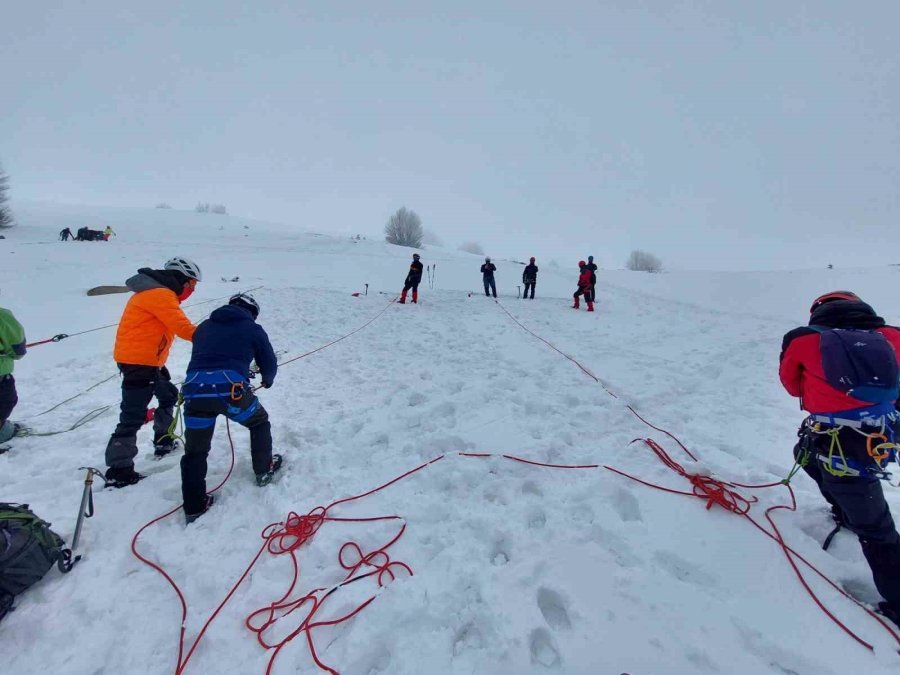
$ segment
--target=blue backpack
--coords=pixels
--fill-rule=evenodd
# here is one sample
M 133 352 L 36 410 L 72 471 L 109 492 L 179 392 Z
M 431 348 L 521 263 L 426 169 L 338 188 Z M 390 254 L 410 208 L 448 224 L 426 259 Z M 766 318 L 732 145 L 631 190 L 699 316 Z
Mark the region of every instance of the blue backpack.
M 872 330 L 828 328 L 819 326 L 808 327 L 820 334 L 820 351 L 826 380 L 830 386 L 859 400 L 874 404 L 892 402 L 900 398 L 900 370 L 894 348 L 883 334 Z

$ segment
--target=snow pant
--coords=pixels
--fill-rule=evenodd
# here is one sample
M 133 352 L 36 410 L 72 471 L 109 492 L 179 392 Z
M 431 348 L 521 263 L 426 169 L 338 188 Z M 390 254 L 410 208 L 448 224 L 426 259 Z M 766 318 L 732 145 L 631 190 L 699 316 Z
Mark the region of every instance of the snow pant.
M 528 297 L 529 287 L 531 292 L 530 299 L 534 299 L 535 288 L 536 282 L 524 282 L 524 288 L 523 299 Z
M 400 302 L 406 302 L 407 292 L 412 288 L 412 302 L 417 304 L 417 299 L 418 295 L 417 290 L 420 282 L 418 281 L 414 282 L 410 281 L 406 281 L 401 296 Z
M 489 290 L 493 292 L 493 297 L 496 298 L 497 296 L 495 281 L 493 277 L 484 277 L 483 281 L 485 293 L 486 296 L 491 296 Z
M 869 565 L 876 588 L 894 611 L 900 611 L 900 539 L 889 508 L 885 500 L 880 480 L 872 476 L 835 476 L 825 470 L 820 462 L 812 456 L 803 469 L 816 483 L 827 502 L 842 514 L 845 526 L 857 535 L 864 555 Z M 839 437 L 849 458 L 854 444 L 865 446 L 865 438 L 851 429 L 843 429 Z M 827 442 L 826 436 L 816 438 L 817 443 Z M 794 451 L 796 457 L 801 453 L 799 442 Z M 827 452 L 827 449 L 813 450 L 813 455 L 820 451 Z
M 135 457 L 138 453 L 136 438 L 137 432 L 146 421 L 148 407 L 155 394 L 158 406 L 154 416 L 154 444 L 166 437 L 173 418 L 174 407 L 178 398 L 178 389 L 172 384 L 169 372 L 165 367 L 125 364 L 119 363 L 118 367 L 123 376 L 121 405 L 119 422 L 109 441 L 106 451 L 106 465 L 112 468 L 126 468 L 133 467 Z
M 592 303 L 596 301 L 596 296 L 595 283 L 592 283 L 590 289 L 590 300 Z
M 184 405 L 185 435 L 185 451 L 181 461 L 182 491 L 184 512 L 189 515 L 204 512 L 206 493 L 207 458 L 210 450 L 217 417 L 223 415 L 249 429 L 253 471 L 257 475 L 265 473 L 271 468 L 272 456 L 272 444 L 271 427 L 267 412 L 251 392 L 245 390 L 242 397 L 236 401 L 226 396 L 188 399 Z
M 18 400 L 14 377 L 10 374 L 5 376 L 0 377 L 0 444 L 9 440 L 15 435 L 15 425 L 8 419 L 17 404 Z

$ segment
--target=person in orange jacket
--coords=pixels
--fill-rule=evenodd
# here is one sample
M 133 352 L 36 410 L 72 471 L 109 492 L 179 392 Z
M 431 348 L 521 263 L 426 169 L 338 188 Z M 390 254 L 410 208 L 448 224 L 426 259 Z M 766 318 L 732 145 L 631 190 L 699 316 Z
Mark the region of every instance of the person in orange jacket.
M 183 312 L 179 304 L 189 297 L 202 276 L 197 264 L 186 258 L 177 257 L 169 260 L 161 271 L 143 267 L 125 283 L 133 293 L 124 310 L 116 336 L 114 358 L 122 375 L 122 397 L 119 422 L 108 443 L 106 450 L 106 480 L 112 487 L 123 487 L 137 483 L 145 476 L 135 471 L 134 459 L 138 453 L 136 438 L 137 432 L 146 421 L 148 406 L 153 396 L 157 396 L 158 406 L 154 418 L 154 438 L 155 456 L 161 457 L 175 450 L 175 442 L 167 436 L 178 394 L 165 364 L 175 336 L 191 342 L 196 327 Z
M 579 309 L 580 305 L 580 296 L 584 295 L 587 305 L 587 311 L 594 312 L 592 294 L 591 290 L 592 284 L 592 272 L 583 260 L 579 262 L 580 274 L 578 282 L 578 289 L 573 295 L 574 300 L 573 309 Z

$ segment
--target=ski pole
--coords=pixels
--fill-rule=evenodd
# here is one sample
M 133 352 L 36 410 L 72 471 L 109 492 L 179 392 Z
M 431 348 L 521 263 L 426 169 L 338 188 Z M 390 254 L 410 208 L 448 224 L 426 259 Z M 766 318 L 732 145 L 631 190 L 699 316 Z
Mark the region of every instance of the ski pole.
M 105 481 L 102 472 L 92 467 L 81 467 L 79 468 L 86 471 L 83 493 L 71 547 L 73 551 L 77 548 L 85 518 L 91 518 L 94 514 L 94 508 L 92 492 L 93 477 L 98 474 Z
M 521 286 L 518 286 L 517 284 L 517 298 L 521 298 Z
M 365 294 L 367 297 L 368 291 L 369 284 L 367 282 L 365 285 Z

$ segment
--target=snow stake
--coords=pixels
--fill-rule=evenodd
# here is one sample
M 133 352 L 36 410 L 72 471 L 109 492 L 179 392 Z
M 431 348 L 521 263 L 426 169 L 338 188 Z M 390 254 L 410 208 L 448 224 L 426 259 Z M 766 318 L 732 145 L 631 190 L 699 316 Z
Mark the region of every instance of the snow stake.
M 94 507 L 92 491 L 92 487 L 94 476 L 98 476 L 106 483 L 103 473 L 92 467 L 80 467 L 81 470 L 86 470 L 86 474 L 84 482 L 84 488 L 75 530 L 72 541 L 72 548 L 73 552 L 77 548 L 85 517 L 90 519 L 94 514 Z

